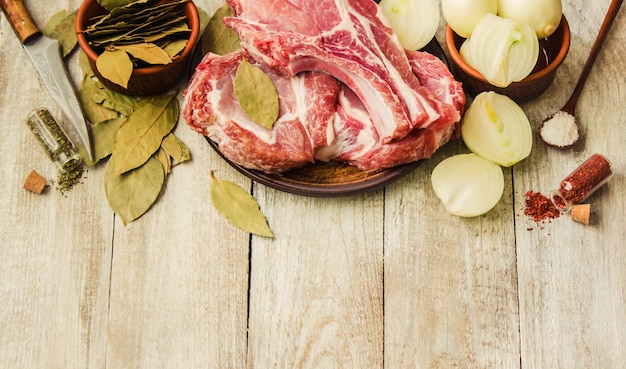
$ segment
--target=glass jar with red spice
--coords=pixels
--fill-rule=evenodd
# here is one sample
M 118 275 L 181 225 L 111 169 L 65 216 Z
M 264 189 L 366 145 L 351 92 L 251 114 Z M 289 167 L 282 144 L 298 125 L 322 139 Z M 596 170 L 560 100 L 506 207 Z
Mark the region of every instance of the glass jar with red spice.
M 571 211 L 572 205 L 580 203 L 586 199 L 609 180 L 613 174 L 610 161 L 604 156 L 600 154 L 594 154 L 564 179 L 561 181 L 559 189 L 551 192 L 550 195 L 551 200 L 558 210 L 565 213 Z

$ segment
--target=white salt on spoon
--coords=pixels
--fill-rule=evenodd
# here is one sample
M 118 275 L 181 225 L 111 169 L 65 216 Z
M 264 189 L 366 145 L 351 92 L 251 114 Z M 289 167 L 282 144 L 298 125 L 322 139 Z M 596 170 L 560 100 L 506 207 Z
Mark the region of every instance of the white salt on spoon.
M 579 137 L 578 127 L 574 116 L 568 112 L 562 109 L 549 118 L 545 120 L 539 128 L 539 135 L 545 144 L 558 148 L 567 148 L 573 146 L 578 141 Z
M 570 148 L 577 143 L 579 137 L 577 124 L 575 118 L 575 110 L 577 101 L 580 96 L 587 78 L 590 72 L 608 32 L 622 4 L 623 0 L 612 0 L 586 62 L 581 73 L 581 75 L 572 95 L 563 108 L 552 116 L 544 120 L 539 127 L 539 133 L 541 138 L 547 145 L 562 149 Z

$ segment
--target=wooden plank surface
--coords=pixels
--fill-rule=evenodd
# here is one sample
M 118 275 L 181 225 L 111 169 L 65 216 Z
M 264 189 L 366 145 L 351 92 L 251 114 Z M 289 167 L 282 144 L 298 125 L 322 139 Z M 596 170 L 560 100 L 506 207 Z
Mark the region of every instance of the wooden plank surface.
M 467 219 L 452 216 L 445 211 L 430 186 L 430 175 L 435 164 L 465 148 L 451 144 L 417 169 L 413 175 L 386 190 L 385 205 L 385 368 L 454 368 L 458 367 L 481 368 L 519 368 L 519 331 L 517 295 L 516 255 L 511 191 L 508 185 L 502 200 L 487 216 Z M 505 171 L 505 181 L 510 183 L 510 171 Z M 423 209 L 439 209 L 442 211 L 427 211 Z
M 530 158 L 515 171 L 515 184 L 521 191 L 530 189 L 546 193 L 558 187 L 560 181 L 593 153 L 602 153 L 610 158 L 615 175 L 610 182 L 589 199 L 593 209 L 592 224 L 588 226 L 574 223 L 566 215 L 544 225 L 544 229 L 526 230 L 524 223 L 517 226 L 519 291 L 523 367 L 528 368 L 558 367 L 563 368 L 623 368 L 626 362 L 626 309 L 626 239 L 624 201 L 624 160 L 626 108 L 623 103 L 626 89 L 626 75 L 624 71 L 626 52 L 623 46 L 626 36 L 626 14 L 622 9 L 595 64 L 578 104 L 577 119 L 586 138 L 585 144 L 572 152 L 560 152 L 537 145 Z M 566 101 L 574 87 L 610 1 L 603 1 L 590 6 L 581 2 L 564 3 L 564 11 L 573 30 L 571 51 L 545 98 L 525 108 L 532 121 L 540 122 L 550 110 L 556 110 Z
M 468 150 L 459 141 L 448 144 L 406 177 L 378 192 L 335 199 L 316 199 L 287 194 L 250 181 L 230 167 L 181 120 L 175 132 L 190 148 L 193 160 L 174 168 L 158 201 L 146 215 L 125 227 L 109 208 L 104 195 L 102 165 L 89 170 L 83 182 L 64 197 L 53 188 L 38 196 L 21 188 L 32 168 L 51 179 L 55 171 L 22 122 L 33 107 L 46 106 L 64 125 L 68 124 L 42 85 L 4 16 L 0 16 L 0 168 L 4 176 L 0 184 L 0 297 L 0 368 L 381 368 L 626 368 L 626 233 L 625 229 L 626 79 L 626 16 L 621 12 L 617 18 L 580 101 L 577 116 L 586 140 L 577 150 L 564 152 L 546 148 L 536 136 L 531 157 L 505 172 L 505 194 L 496 207 L 484 216 L 468 219 L 451 216 L 443 208 L 430 186 L 430 172 L 443 158 Z M 550 192 L 567 174 L 595 151 L 611 158 L 615 177 L 589 200 L 594 209 L 592 224 L 585 226 L 571 221 L 567 215 L 539 225 L 523 215 L 525 191 Z M 563 0 L 563 6 L 572 30 L 571 51 L 549 90 L 538 99 L 523 105 L 533 126 L 566 103 L 610 1 Z M 272 239 L 251 236 L 232 227 L 209 203 L 210 169 L 220 178 L 233 181 L 253 193 L 276 236 Z M 81 0 L 54 0 L 41 5 L 25 0 L 39 26 L 60 9 L 77 9 Z M 223 0 L 197 0 L 195 5 L 211 15 Z M 79 73 L 75 55 L 67 62 L 74 77 Z M 443 43 L 442 29 L 436 36 Z
M 276 240 L 253 238 L 251 265 L 248 367 L 253 368 L 287 367 L 306 368 L 340 368 L 349 365 L 356 368 L 382 368 L 383 358 L 383 218 L 380 210 L 384 194 L 378 193 L 338 199 L 313 199 L 284 194 L 257 185 L 254 190 L 262 209 L 273 215 L 267 220 L 276 230 Z M 310 219 L 318 220 L 313 225 Z

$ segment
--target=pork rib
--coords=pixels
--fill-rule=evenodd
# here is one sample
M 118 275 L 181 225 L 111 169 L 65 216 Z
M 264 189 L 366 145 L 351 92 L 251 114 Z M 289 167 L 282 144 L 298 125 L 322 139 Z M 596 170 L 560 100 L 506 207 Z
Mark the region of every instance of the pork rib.
M 338 98 L 337 112 L 333 123 L 336 133 L 335 140 L 329 145 L 318 148 L 316 158 L 320 160 L 331 159 L 348 163 L 365 171 L 385 169 L 431 157 L 436 150 L 451 139 L 456 131 L 455 124 L 439 125 L 437 129 L 415 128 L 407 135 L 401 139 L 388 143 L 382 142 L 361 100 L 348 88 L 343 88 Z
M 331 159 L 347 162 L 363 170 L 378 170 L 412 162 L 430 157 L 441 146 L 460 133 L 459 121 L 454 117 L 442 118 L 425 128 L 414 128 L 405 138 L 389 143 L 383 143 L 365 107 L 352 91 L 343 86 L 338 99 L 337 111 L 334 122 L 335 138 L 329 145 L 318 148 L 315 156 L 322 161 Z M 463 113 L 466 99 L 461 83 L 456 81 L 445 64 L 433 55 L 425 52 L 407 52 L 410 64 L 415 74 L 422 84 L 428 88 L 430 92 L 443 102 L 454 106 L 459 116 Z
M 242 45 L 252 57 L 289 78 L 303 71 L 320 71 L 330 74 L 352 89 L 362 101 L 373 121 L 382 142 L 387 143 L 403 138 L 416 127 L 425 128 L 439 121 L 449 121 L 450 117 L 458 119 L 457 112 L 450 104 L 442 103 L 420 84 L 409 63 L 405 52 L 384 19 L 382 12 L 375 2 L 368 0 L 227 0 L 236 17 L 224 18 L 225 23 L 240 35 Z

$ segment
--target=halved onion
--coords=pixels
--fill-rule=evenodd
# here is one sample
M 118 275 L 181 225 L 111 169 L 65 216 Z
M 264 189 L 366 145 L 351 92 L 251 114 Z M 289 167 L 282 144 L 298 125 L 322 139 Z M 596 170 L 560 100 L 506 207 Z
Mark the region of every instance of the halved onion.
M 439 4 L 437 0 L 382 0 L 379 4 L 392 29 L 396 34 L 402 46 L 408 50 L 418 50 L 424 47 L 432 40 L 436 33 L 440 22 L 440 15 Z
M 468 154 L 459 154 L 445 159 L 436 166 L 431 175 L 431 181 L 434 191 L 445 207 L 451 214 L 464 217 L 473 217 L 486 213 L 496 205 L 502 196 L 504 188 L 504 177 L 501 167 L 473 153 Z
M 497 14 L 498 8 L 498 0 L 441 0 L 442 13 L 447 23 L 460 37 L 469 38 L 478 22 L 487 14 Z
M 474 153 L 501 166 L 508 167 L 514 165 L 528 156 L 532 148 L 532 129 L 526 115 L 519 105 L 506 96 L 491 91 L 478 94 L 465 113 L 461 123 L 461 135 L 467 147 Z
M 463 43 L 459 51 L 463 59 L 486 78 L 493 85 L 499 87 L 505 87 L 513 82 L 517 82 L 528 76 L 533 70 L 539 55 L 539 44 L 535 31 L 527 24 L 487 13 L 477 24 L 470 38 Z

